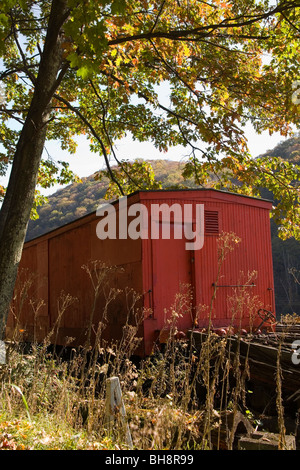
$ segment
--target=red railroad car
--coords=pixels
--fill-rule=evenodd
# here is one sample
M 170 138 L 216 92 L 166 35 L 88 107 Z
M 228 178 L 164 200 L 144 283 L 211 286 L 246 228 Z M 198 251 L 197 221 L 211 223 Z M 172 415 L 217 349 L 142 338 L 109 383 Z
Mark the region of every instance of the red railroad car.
M 230 326 L 247 331 L 259 328 L 272 328 L 272 320 L 275 310 L 270 225 L 271 201 L 209 189 L 188 190 L 139 191 L 114 203 L 26 243 L 23 252 L 13 301 L 7 325 L 7 337 L 11 339 L 17 330 L 26 341 L 42 341 L 55 326 L 55 343 L 64 345 L 69 338 L 69 345 L 85 344 L 88 330 L 94 340 L 99 323 L 103 327 L 102 338 L 119 340 L 124 333 L 124 325 L 140 320 L 138 334 L 142 339 L 141 354 L 149 354 L 158 338 L 173 325 L 173 319 L 177 319 L 176 328 L 183 332 L 193 327 L 206 328 L 210 324 L 216 330 Z M 62 292 L 76 298 L 61 316 L 59 301 Z M 93 282 L 99 281 L 101 285 L 99 292 L 83 266 L 94 265 Z M 112 268 L 103 270 L 96 260 Z M 104 270 L 107 276 L 102 280 Z M 113 297 L 111 288 L 115 289 Z

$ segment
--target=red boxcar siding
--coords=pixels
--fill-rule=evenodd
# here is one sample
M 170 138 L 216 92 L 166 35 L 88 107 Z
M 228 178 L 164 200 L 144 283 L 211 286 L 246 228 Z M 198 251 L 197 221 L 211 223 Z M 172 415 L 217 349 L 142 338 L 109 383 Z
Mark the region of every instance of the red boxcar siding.
M 219 287 L 211 311 L 212 324 L 216 327 L 230 325 L 234 311 L 234 321 L 244 327 L 249 327 L 249 313 L 253 305 L 260 305 L 274 312 L 274 294 L 269 212 L 271 207 L 269 202 L 213 190 L 149 191 L 136 193 L 128 198 L 128 205 L 140 202 L 145 205 L 150 218 L 152 204 L 180 204 L 183 210 L 184 204 L 193 204 L 193 220 L 196 215 L 196 204 L 203 204 L 207 215 L 207 223 L 203 249 L 196 251 L 185 250 L 185 239 L 153 240 L 150 236 L 146 239 L 99 240 L 96 235 L 96 228 L 100 218 L 94 213 L 30 242 L 25 245 L 19 273 L 18 282 L 22 281 L 21 271 L 25 268 L 36 274 L 36 279 L 28 294 L 28 298 L 44 299 L 45 304 L 34 317 L 32 306 L 24 304 L 17 321 L 17 311 L 20 307 L 20 300 L 12 304 L 16 315 L 10 314 L 7 326 L 7 334 L 11 337 L 15 329 L 24 330 L 24 338 L 41 340 L 58 319 L 57 301 L 62 291 L 78 299 L 66 312 L 61 320 L 56 340 L 58 344 L 64 344 L 66 336 L 76 338 L 75 344 L 83 344 L 93 305 L 93 291 L 90 280 L 82 266 L 92 260 L 100 260 L 111 266 L 117 266 L 118 270 L 110 280 L 110 286 L 124 290 L 128 287 L 141 294 L 143 300 L 136 307 L 145 307 L 147 313 L 139 333 L 144 338 L 144 353 L 149 354 L 161 329 L 168 326 L 167 320 L 173 306 L 179 311 L 178 328 L 185 330 L 191 327 L 195 320 L 203 327 L 207 326 L 209 311 L 214 290 L 213 282 L 223 286 L 234 286 L 246 283 L 249 272 L 256 271 L 255 286 L 245 288 Z M 123 326 L 127 318 L 124 295 L 112 302 L 104 335 L 104 339 L 121 338 Z M 221 268 L 221 277 L 217 279 L 218 266 L 217 241 L 221 232 L 233 232 L 242 240 L 226 258 Z M 178 307 L 180 289 L 189 285 L 191 290 L 190 306 Z M 104 307 L 103 295 L 98 300 L 93 320 L 94 326 L 101 320 Z M 241 291 L 248 302 L 241 309 Z M 149 217 L 149 231 L 152 224 Z
M 180 283 L 191 283 L 193 298 L 193 315 L 200 327 L 207 327 L 210 312 L 213 327 L 225 327 L 231 325 L 247 329 L 257 325 L 262 321 L 257 316 L 258 307 L 262 307 L 275 313 L 272 254 L 271 249 L 270 220 L 269 214 L 271 206 L 270 202 L 214 191 L 197 191 L 193 193 L 183 191 L 181 192 L 159 194 L 159 198 L 153 193 L 142 193 L 141 197 L 150 212 L 152 203 L 158 204 L 168 201 L 169 205 L 178 204 L 193 203 L 195 213 L 195 205 L 203 202 L 205 211 L 218 216 L 218 231 L 211 218 L 205 237 L 203 249 L 189 253 L 184 249 L 184 240 L 160 240 L 144 240 L 144 290 L 152 293 L 147 298 L 147 305 L 153 308 L 153 316 L 144 323 L 146 349 L 149 351 L 158 331 L 167 326 L 166 314 L 176 302 L 176 293 L 180 291 Z M 218 264 L 217 241 L 222 232 L 233 232 L 241 239 L 240 243 L 236 244 L 233 251 L 226 256 L 218 279 Z M 178 320 L 178 329 L 185 329 L 192 326 L 191 309 L 187 307 L 185 315 Z M 248 283 L 252 272 L 257 272 L 253 277 L 254 287 L 222 287 L 225 286 L 240 286 Z M 220 285 L 211 309 L 211 303 L 216 282 Z
M 7 337 L 12 338 L 17 334 L 27 341 L 42 341 L 54 327 L 55 333 L 51 338 L 57 344 L 66 344 L 70 338 L 74 338 L 70 345 L 82 345 L 86 342 L 90 319 L 92 323 L 92 339 L 94 336 L 99 322 L 104 321 L 103 314 L 106 304 L 106 300 L 102 291 L 98 298 L 95 310 L 93 308 L 95 297 L 95 292 L 90 278 L 83 266 L 91 266 L 92 261 L 99 260 L 107 266 L 114 266 L 113 270 L 105 279 L 103 287 L 107 296 L 112 287 L 122 291 L 110 305 L 107 313 L 109 320 L 102 333 L 102 339 L 107 341 L 111 339 L 120 340 L 122 336 L 122 328 L 125 324 L 129 313 L 125 303 L 130 304 L 133 295 L 124 293 L 126 289 L 141 293 L 142 287 L 141 240 L 98 240 L 96 233 L 96 227 L 99 219 L 94 213 L 75 222 L 29 242 L 25 244 L 19 270 L 16 292 L 17 299 L 12 304 L 12 310 L 7 322 Z M 22 289 L 25 280 L 33 273 L 33 283 L 23 303 L 17 293 Z M 65 295 L 70 295 L 73 300 L 62 316 L 59 318 Z M 34 301 L 36 305 L 42 298 L 46 305 L 34 315 L 30 300 Z M 140 300 L 136 304 L 136 310 L 141 309 Z

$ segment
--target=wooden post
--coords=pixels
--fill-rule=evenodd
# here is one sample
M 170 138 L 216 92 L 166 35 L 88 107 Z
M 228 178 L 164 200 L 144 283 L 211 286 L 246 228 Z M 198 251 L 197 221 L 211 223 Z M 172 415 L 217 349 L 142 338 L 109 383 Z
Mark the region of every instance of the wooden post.
M 5 344 L 4 342 L 0 340 L 0 364 L 6 364 L 6 351 Z
M 106 380 L 106 407 L 105 405 L 106 422 L 111 430 L 112 425 L 113 426 L 116 414 L 119 412 L 122 420 L 125 424 L 126 418 L 126 413 L 124 405 L 122 398 L 122 394 L 119 379 L 118 377 L 112 377 Z M 128 423 L 126 425 L 126 440 L 129 447 L 131 450 L 133 447 L 133 445 Z

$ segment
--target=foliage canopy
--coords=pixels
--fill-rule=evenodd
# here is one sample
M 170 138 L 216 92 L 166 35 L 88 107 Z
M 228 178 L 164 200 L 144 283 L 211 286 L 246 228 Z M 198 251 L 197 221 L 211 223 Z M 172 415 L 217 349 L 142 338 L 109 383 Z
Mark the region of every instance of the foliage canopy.
M 238 0 L 218 0 L 210 1 L 188 0 L 97 0 L 93 2 L 73 0 L 18 0 L 2 0 L 0 19 L 1 82 L 5 97 L 0 106 L 0 142 L 2 146 L 0 157 L 0 174 L 5 175 L 13 161 L 21 130 L 25 123 L 41 67 L 44 40 L 49 27 L 50 9 L 62 5 L 67 8 L 62 27 L 64 36 L 61 46 L 61 63 L 51 102 L 51 111 L 47 126 L 47 139 L 60 140 L 62 148 L 72 153 L 76 152 L 75 136 L 85 134 L 90 141 L 91 150 L 103 156 L 114 188 L 120 193 L 126 191 L 122 184 L 125 176 L 131 181 L 127 190 L 139 185 L 146 170 L 146 188 L 156 183 L 148 168 L 141 164 L 128 165 L 120 161 L 114 146 L 116 142 L 127 134 L 140 141 L 151 141 L 162 152 L 177 144 L 187 147 L 187 159 L 184 171 L 185 178 L 193 177 L 198 185 L 206 185 L 213 174 L 215 187 L 256 195 L 262 186 L 268 188 L 279 202 L 273 210 L 282 237 L 300 238 L 299 179 L 299 165 L 285 161 L 280 156 L 253 159 L 249 152 L 244 132 L 245 125 L 250 121 L 258 133 L 267 130 L 288 136 L 299 122 L 299 101 L 298 97 L 300 8 L 300 1 Z M 58 182 L 66 183 L 75 177 L 64 162 L 56 162 L 47 155 L 40 164 L 38 183 L 43 188 Z M 114 172 L 112 163 L 118 163 L 120 170 Z M 5 196 L 5 188 L 0 188 L 0 195 Z

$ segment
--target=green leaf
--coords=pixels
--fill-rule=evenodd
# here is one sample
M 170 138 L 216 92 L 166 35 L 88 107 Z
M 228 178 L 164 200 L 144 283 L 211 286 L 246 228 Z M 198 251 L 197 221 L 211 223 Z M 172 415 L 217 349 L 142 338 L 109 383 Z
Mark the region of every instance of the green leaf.
M 92 77 L 92 71 L 89 66 L 81 66 L 77 71 L 77 75 L 83 79 L 84 80 L 85 80 Z
M 21 395 L 23 403 L 25 407 L 28 418 L 31 423 L 31 416 L 30 418 L 29 408 L 25 397 L 23 393 L 20 388 L 16 385 L 12 384 L 12 388 L 14 389 Z

